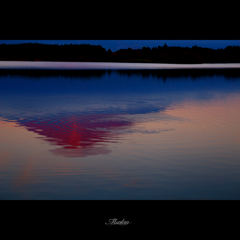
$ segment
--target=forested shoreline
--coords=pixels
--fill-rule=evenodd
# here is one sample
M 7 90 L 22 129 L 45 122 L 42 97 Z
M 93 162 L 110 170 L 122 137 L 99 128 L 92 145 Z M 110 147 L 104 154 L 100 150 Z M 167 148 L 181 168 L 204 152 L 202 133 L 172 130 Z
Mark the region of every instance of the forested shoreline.
M 106 49 L 99 45 L 82 44 L 58 45 L 31 43 L 24 44 L 0 44 L 0 61 L 45 61 L 80 62 L 120 62 L 153 63 L 186 63 L 190 64 L 203 63 L 240 63 L 240 46 L 229 46 L 223 49 L 218 49 L 204 48 L 196 46 L 190 47 L 170 47 L 166 45 L 151 48 L 147 47 L 143 47 L 142 49 L 121 49 L 114 52 Z

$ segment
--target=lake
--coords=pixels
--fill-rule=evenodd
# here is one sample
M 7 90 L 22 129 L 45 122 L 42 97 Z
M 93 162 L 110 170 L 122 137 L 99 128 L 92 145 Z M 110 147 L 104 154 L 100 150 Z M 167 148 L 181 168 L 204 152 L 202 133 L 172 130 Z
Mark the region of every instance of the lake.
M 201 66 L 165 64 L 130 64 L 78 63 L 0 62 L 0 199 L 17 200 L 160 200 L 240 200 L 240 64 L 214 64 L 206 64 Z

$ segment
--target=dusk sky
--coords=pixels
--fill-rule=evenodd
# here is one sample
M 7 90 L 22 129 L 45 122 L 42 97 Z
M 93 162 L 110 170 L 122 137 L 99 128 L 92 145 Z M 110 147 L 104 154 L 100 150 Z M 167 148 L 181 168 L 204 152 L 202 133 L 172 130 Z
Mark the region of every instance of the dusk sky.
M 166 43 L 169 46 L 191 47 L 195 45 L 201 47 L 203 47 L 215 49 L 224 48 L 228 46 L 240 46 L 240 40 L 0 40 L 0 44 L 8 44 L 31 43 L 54 44 L 83 44 L 100 45 L 106 49 L 106 50 L 110 49 L 114 51 L 121 49 L 129 48 L 136 49 L 144 47 L 151 47 L 149 48 L 155 47 L 162 46 Z

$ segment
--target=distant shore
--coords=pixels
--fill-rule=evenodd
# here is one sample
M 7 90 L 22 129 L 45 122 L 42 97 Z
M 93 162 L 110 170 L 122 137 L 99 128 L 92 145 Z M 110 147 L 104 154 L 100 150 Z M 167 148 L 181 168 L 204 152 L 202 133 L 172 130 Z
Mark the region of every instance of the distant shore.
M 5 61 L 18 61 L 49 62 L 103 62 L 126 63 L 156 63 L 187 64 L 224 63 L 240 63 L 240 46 L 229 46 L 224 49 L 213 49 L 194 46 L 192 48 L 186 47 L 168 47 L 167 45 L 150 48 L 145 46 L 141 49 L 121 49 L 114 52 L 106 49 L 99 45 L 79 44 L 81 45 L 52 45 L 27 43 L 29 44 L 0 44 L 0 62 Z

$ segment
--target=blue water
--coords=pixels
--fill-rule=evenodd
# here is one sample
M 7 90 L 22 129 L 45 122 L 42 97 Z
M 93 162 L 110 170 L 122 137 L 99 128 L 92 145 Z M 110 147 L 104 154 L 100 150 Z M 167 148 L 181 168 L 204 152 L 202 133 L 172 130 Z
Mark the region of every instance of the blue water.
M 97 73 L 92 71 L 85 73 L 57 72 L 53 74 L 40 74 L 36 72 L 0 72 L 0 154 L 0 199 L 96 199 L 111 200 L 134 199 L 138 200 L 185 199 L 240 199 L 240 147 L 239 107 L 240 101 L 240 74 L 235 72 L 203 74 L 200 70 L 195 74 L 172 75 L 172 72 L 162 74 L 154 72 L 101 71 Z

